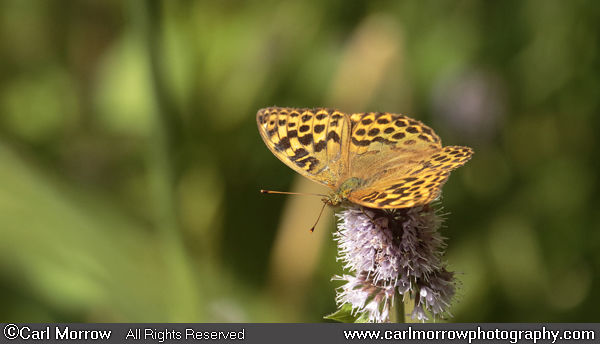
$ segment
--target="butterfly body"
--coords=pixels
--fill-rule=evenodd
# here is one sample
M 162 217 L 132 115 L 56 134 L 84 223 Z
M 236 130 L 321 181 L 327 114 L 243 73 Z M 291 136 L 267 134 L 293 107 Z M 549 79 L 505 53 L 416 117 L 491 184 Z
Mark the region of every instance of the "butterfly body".
M 303 109 L 272 107 L 259 110 L 257 114 L 257 122 L 261 136 L 268 147 L 281 161 L 301 174 L 332 189 L 332 193 L 322 201 L 334 206 L 346 201 L 374 208 L 404 208 L 429 203 L 439 196 L 440 191 L 451 171 L 468 161 L 473 152 L 469 147 L 450 146 L 442 147 L 440 138 L 431 129 L 420 122 L 403 115 L 388 113 L 358 113 L 349 115 L 336 110 L 322 108 L 314 109 Z
M 335 192 L 330 193 L 327 197 L 323 199 L 323 202 L 329 205 L 333 206 L 337 206 L 348 200 L 348 198 L 352 191 L 359 188 L 363 182 L 360 178 L 352 177 L 342 182 Z

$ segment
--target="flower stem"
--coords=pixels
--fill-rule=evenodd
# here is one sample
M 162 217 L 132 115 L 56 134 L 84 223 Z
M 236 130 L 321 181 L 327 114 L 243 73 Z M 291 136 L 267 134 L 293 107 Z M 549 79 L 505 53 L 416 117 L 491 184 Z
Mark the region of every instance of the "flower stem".
M 402 296 L 398 295 L 394 296 L 394 301 L 392 305 L 390 314 L 391 318 L 390 321 L 396 323 L 405 323 L 405 313 L 404 308 L 405 304 L 402 300 Z
M 409 296 L 407 294 L 407 296 L 403 303 L 403 312 L 404 310 L 403 318 L 403 322 L 405 323 L 409 323 L 414 322 L 412 318 L 411 319 L 411 314 L 414 308 L 415 304 L 415 300 Z

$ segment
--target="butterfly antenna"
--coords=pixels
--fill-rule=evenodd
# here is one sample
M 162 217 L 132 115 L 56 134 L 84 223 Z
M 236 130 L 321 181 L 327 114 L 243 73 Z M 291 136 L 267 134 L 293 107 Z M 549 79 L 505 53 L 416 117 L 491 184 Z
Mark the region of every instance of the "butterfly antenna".
M 265 190 L 261 189 L 260 192 L 260 193 L 265 194 L 279 194 L 298 195 L 306 195 L 313 196 L 326 197 L 326 195 L 314 193 L 307 193 L 287 192 L 279 191 Z
M 324 203 L 319 214 L 317 219 L 314 225 L 310 228 L 310 232 L 313 233 L 315 229 L 315 228 L 319 221 L 327 203 Z
M 265 190 L 261 189 L 260 192 L 263 194 L 277 194 L 298 195 L 302 195 L 317 196 L 327 198 L 327 195 L 314 193 L 307 193 L 287 192 L 279 191 Z M 317 219 L 314 225 L 310 228 L 310 233 L 314 232 L 315 228 L 319 221 L 326 205 L 328 204 L 324 202 L 323 206 L 321 209 Z

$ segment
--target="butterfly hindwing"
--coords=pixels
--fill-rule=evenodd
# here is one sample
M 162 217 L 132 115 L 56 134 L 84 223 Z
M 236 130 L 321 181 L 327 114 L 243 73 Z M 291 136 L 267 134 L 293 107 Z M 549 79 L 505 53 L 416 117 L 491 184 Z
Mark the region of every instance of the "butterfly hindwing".
M 367 185 L 351 193 L 348 198 L 351 202 L 374 208 L 403 208 L 430 203 L 440 195 L 441 188 L 448 178 L 451 171 L 463 165 L 469 160 L 473 153 L 472 149 L 468 147 L 450 146 L 432 152 L 416 163 L 412 163 L 408 169 L 404 166 L 398 166 L 387 171 L 387 173 L 374 180 L 367 181 Z

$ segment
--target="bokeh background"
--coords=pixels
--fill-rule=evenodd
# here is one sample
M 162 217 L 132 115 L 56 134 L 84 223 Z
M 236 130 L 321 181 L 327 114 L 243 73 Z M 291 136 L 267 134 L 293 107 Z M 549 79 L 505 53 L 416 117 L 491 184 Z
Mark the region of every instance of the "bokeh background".
M 313 235 L 308 232 L 321 206 L 319 198 L 260 195 L 259 189 L 314 192 L 323 190 L 283 165 L 267 150 L 256 129 L 255 112 L 264 106 L 333 107 L 347 112 L 384 111 L 404 113 L 431 125 L 447 144 L 471 145 L 477 153 L 467 165 L 454 172 L 444 189 L 443 205 L 448 213 L 444 234 L 448 239 L 447 261 L 462 283 L 449 321 L 560 322 L 600 322 L 600 205 L 599 201 L 600 3 L 593 1 L 303 1 L 57 1 L 5 0 L 0 3 L 0 312 L 1 321 L 166 322 L 318 322 L 335 308 L 333 275 L 341 272 L 333 241 L 334 215 L 328 211 Z

